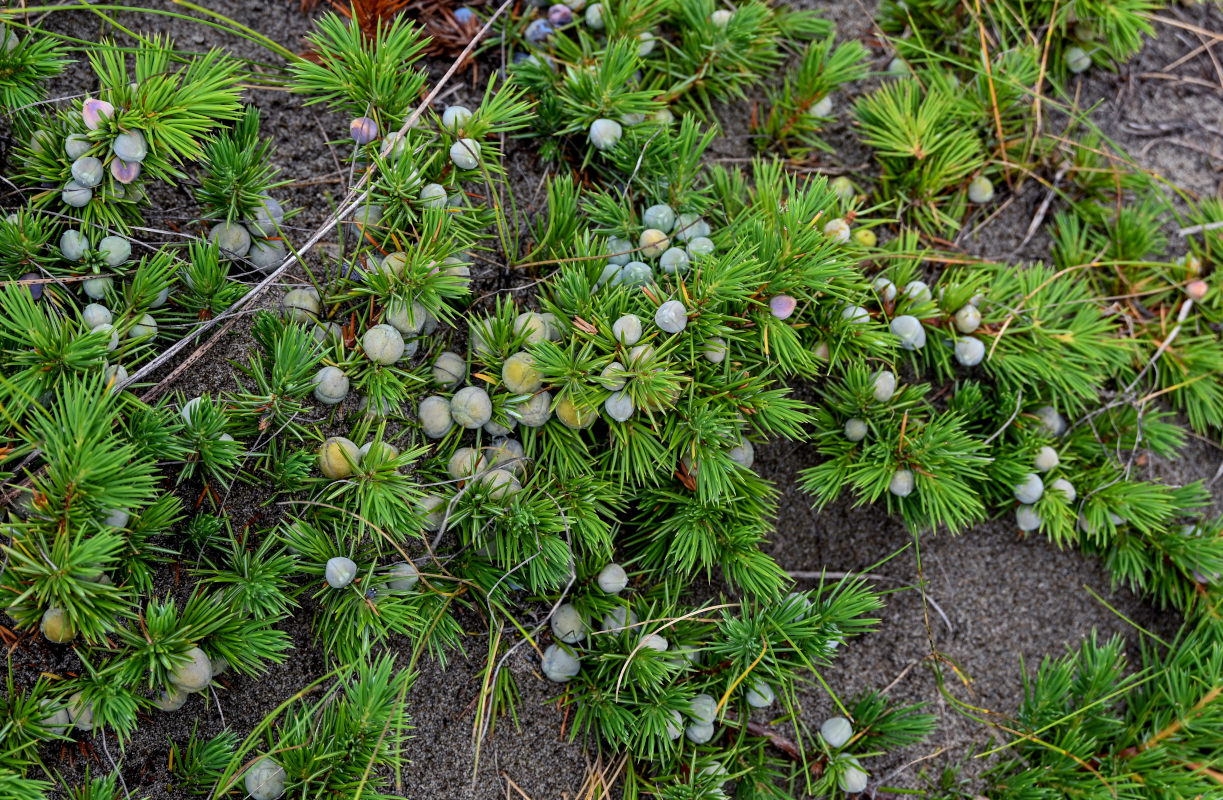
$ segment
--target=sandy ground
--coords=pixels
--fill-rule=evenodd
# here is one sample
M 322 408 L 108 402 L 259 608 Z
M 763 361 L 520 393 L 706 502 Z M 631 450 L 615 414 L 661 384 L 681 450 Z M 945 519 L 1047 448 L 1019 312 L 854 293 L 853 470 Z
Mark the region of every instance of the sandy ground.
M 865 764 L 890 785 L 920 789 L 945 766 L 962 762 L 965 776 L 979 773 L 984 760 L 971 758 L 993 732 L 961 712 L 970 705 L 1003 716 L 1013 711 L 1021 700 L 1020 670 L 1032 670 L 1045 654 L 1057 655 L 1092 631 L 1133 634 L 1128 624 L 1092 593 L 1138 623 L 1161 632 L 1176 629 L 1178 614 L 1155 610 L 1124 590 L 1114 591 L 1099 563 L 1033 538 L 1022 539 L 1006 518 L 957 536 L 925 535 L 915 542 L 899 523 L 876 509 L 835 505 L 817 515 L 794 483 L 798 471 L 816 462 L 805 445 L 784 442 L 758 447 L 757 468 L 781 487 L 781 510 L 769 551 L 785 569 L 801 573 L 861 571 L 905 549 L 874 573 L 887 601 L 879 631 L 852 644 L 824 678 L 842 698 L 867 687 L 884 688 L 898 700 L 928 703 L 941 722 L 931 742 Z M 414 798 L 573 798 L 596 755 L 563 733 L 564 715 L 551 701 L 556 686 L 541 679 L 526 655 L 511 664 L 522 693 L 519 729 L 504 719 L 484 744 L 475 770 L 472 708 L 487 640 L 479 621 L 472 618 L 466 658 L 456 658 L 445 671 L 424 660 L 409 701 L 416 729 L 403 796 Z M 1094 119 L 1143 165 L 1200 196 L 1217 193 L 1223 105 L 1222 77 L 1209 55 L 1201 51 L 1171 69 L 1168 65 L 1203 45 L 1201 37 L 1185 29 L 1160 24 L 1157 40 L 1119 74 L 1093 73 L 1075 86 L 1080 107 L 1098 105 Z M 194 723 L 208 736 L 227 725 L 245 735 L 266 713 L 325 669 L 304 625 L 295 623 L 293 659 L 259 681 L 231 677 L 208 703 L 195 696 L 180 713 L 146 719 L 122 756 L 124 777 L 133 797 L 178 797 L 165 776 L 170 740 L 183 741 Z M 281 191 L 303 213 L 292 223 L 303 236 L 324 221 L 340 188 L 342 154 L 326 143 L 346 135 L 346 120 L 303 105 L 285 92 L 255 91 L 250 97 L 263 111 L 263 132 L 278 142 L 276 161 L 296 184 Z M 960 242 L 970 254 L 1035 260 L 1047 253 L 1048 240 L 1040 234 L 1015 254 L 1044 191 L 1030 183 L 986 228 Z M 209 6 L 296 50 L 309 25 L 292 4 L 222 0 Z M 221 46 L 249 58 L 267 59 L 256 46 L 171 17 L 126 14 L 117 19 L 142 30 L 167 32 L 189 50 Z M 250 340 L 241 324 L 174 386 L 189 396 L 224 385 L 231 359 L 240 359 Z M 864 39 L 881 68 L 889 58 L 870 34 L 873 2 L 818 3 L 843 37 Z M 1223 454 L 1217 446 L 1195 442 L 1177 462 L 1154 467 L 1172 483 L 1212 477 Z M 72 671 L 76 661 L 70 653 L 30 640 L 13 656 L 18 680 L 31 680 L 38 670 Z M 726 136 L 712 149 L 714 159 L 738 160 L 752 154 L 747 137 L 748 104 L 720 109 Z M 507 161 L 517 198 L 536 211 L 542 170 L 527 147 L 514 146 Z M 108 755 L 95 745 L 90 756 L 83 748 L 48 748 L 43 757 L 70 782 L 79 779 L 85 762 L 96 772 L 108 768 Z M 841 169 L 865 162 L 866 155 L 840 123 L 829 138 L 839 149 L 818 166 Z M 477 271 L 476 295 L 509 289 L 533 278 L 490 267 Z M 107 31 L 103 22 L 91 15 L 54 14 L 48 24 L 84 38 Z M 813 685 L 802 696 L 802 721 L 815 727 L 834 707 L 825 692 Z M 259 497 L 239 489 L 225 505 L 237 528 L 249 521 Z M 1206 6 L 1176 10 L 1182 20 L 1215 31 L 1223 30 L 1223 15 Z M 167 220 L 188 223 L 192 204 L 185 190 L 175 189 L 162 202 Z M 453 82 L 447 103 L 477 98 L 466 72 Z M 82 89 L 80 72 L 55 81 L 52 93 L 66 96 Z M 183 592 L 167 575 L 163 592 Z M 439 61 L 430 67 L 437 76 L 447 65 Z M 109 755 L 120 757 L 112 740 Z

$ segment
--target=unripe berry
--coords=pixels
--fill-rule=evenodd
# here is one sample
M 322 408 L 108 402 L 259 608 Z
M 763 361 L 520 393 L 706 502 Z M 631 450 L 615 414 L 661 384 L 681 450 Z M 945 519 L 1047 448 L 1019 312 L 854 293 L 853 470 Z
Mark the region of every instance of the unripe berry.
M 1052 481 L 1047 489 L 1057 491 L 1062 493 L 1067 503 L 1073 502 L 1077 498 L 1077 493 L 1074 486 L 1067 480 L 1063 478 L 1059 478 Z
M 314 385 L 313 395 L 317 401 L 325 405 L 336 405 L 343 401 L 349 392 L 350 382 L 346 374 L 339 367 L 325 366 L 317 372 L 313 379 Z
M 719 364 L 724 361 L 728 353 L 728 346 L 725 340 L 719 337 L 714 337 L 706 342 L 702 351 L 702 356 L 707 360 L 715 364 Z
M 876 401 L 880 403 L 886 403 L 890 401 L 894 394 L 897 386 L 897 379 L 895 374 L 889 370 L 881 370 L 875 374 L 872 380 L 873 386 L 873 396 Z
M 464 480 L 484 473 L 488 466 L 485 459 L 478 450 L 470 447 L 463 447 L 456 450 L 449 459 L 447 465 L 447 471 L 450 477 L 455 480 Z
M 1060 462 L 1059 456 L 1056 450 L 1048 446 L 1042 446 L 1035 457 L 1034 463 L 1037 470 L 1041 472 L 1047 472 L 1057 467 Z
M 611 150 L 617 145 L 623 134 L 622 126 L 618 122 L 608 119 L 596 119 L 591 125 L 589 131 L 589 140 L 593 146 L 602 151 Z
M 169 677 L 170 683 L 179 690 L 192 693 L 199 692 L 208 687 L 212 680 L 212 668 L 211 661 L 205 652 L 197 647 L 192 647 L 187 653 L 188 660 L 176 666 Z
M 568 644 L 575 644 L 586 638 L 586 625 L 580 613 L 572 604 L 566 603 L 559 606 L 554 613 L 550 621 L 550 625 L 553 635 L 558 641 Z
M 614 595 L 618 594 L 626 588 L 628 583 L 627 573 L 622 566 L 616 563 L 608 563 L 600 572 L 597 577 L 597 583 L 600 589 L 607 594 Z
M 1021 531 L 1028 532 L 1037 530 L 1040 526 L 1042 521 L 1040 516 L 1033 505 L 1025 504 L 1021 504 L 1016 509 L 1016 519 L 1017 525 Z
M 655 258 L 661 255 L 669 247 L 669 238 L 666 233 L 655 229 L 647 229 L 640 234 L 639 243 L 640 252 L 644 257 Z
M 675 334 L 682 332 L 686 328 L 688 321 L 688 314 L 682 302 L 675 300 L 671 300 L 660 305 L 656 311 L 654 319 L 656 326 L 666 333 Z
M 359 460 L 359 448 L 349 439 L 342 437 L 331 437 L 324 441 L 319 451 L 319 464 L 320 472 L 326 477 L 332 480 L 337 480 L 351 476 L 354 471 L 354 466 Z
M 1043 482 L 1037 473 L 1029 473 L 1024 477 L 1023 481 L 1014 487 L 1014 494 L 1017 501 L 1022 504 L 1033 504 L 1037 502 L 1043 494 L 1044 488 Z
M 837 716 L 827 720 L 821 725 L 820 734 L 831 749 L 840 749 L 852 738 L 853 732 L 851 723 L 845 717 Z
M 962 333 L 969 334 L 974 332 L 979 328 L 981 321 L 981 315 L 977 307 L 971 304 L 966 304 L 957 311 L 954 316 L 955 327 Z
M 964 337 L 956 342 L 954 350 L 956 360 L 961 365 L 967 367 L 974 367 L 981 363 L 985 355 L 985 346 L 980 340 L 974 337 Z
M 891 332 L 899 338 L 901 347 L 911 351 L 923 348 L 926 342 L 926 334 L 921 322 L 915 317 L 908 315 L 896 316 L 890 324 Z
M 903 498 L 909 496 L 915 488 L 915 480 L 912 472 L 907 469 L 899 469 L 893 475 L 889 483 L 889 491 L 895 496 Z
M 362 337 L 361 344 L 362 349 L 368 359 L 376 364 L 389 365 L 396 363 L 403 355 L 405 348 L 405 344 L 402 334 L 390 325 L 384 324 L 379 324 L 368 329 Z
M 1089 69 L 1092 63 L 1091 56 L 1082 48 L 1077 46 L 1073 46 L 1064 51 L 1063 60 L 1067 68 L 1071 73 L 1078 74 L 1082 73 Z
M 526 427 L 542 427 L 551 417 L 551 394 L 547 391 L 543 391 L 534 395 L 524 402 L 513 407 L 508 413 Z
M 862 419 L 852 418 L 845 423 L 844 430 L 844 434 L 847 440 L 853 442 L 858 442 L 863 440 L 866 436 L 868 432 L 868 428 L 866 424 Z
M 103 165 L 99 158 L 89 156 L 84 156 L 72 162 L 71 169 L 72 178 L 80 185 L 92 189 L 101 183 L 104 172 Z
M 682 213 L 677 216 L 673 234 L 675 239 L 685 242 L 691 242 L 698 238 L 708 238 L 711 232 L 710 225 L 697 215 L 692 213 Z
M 461 105 L 454 105 L 445 108 L 442 115 L 442 126 L 447 129 L 453 131 L 460 131 L 473 116 L 472 112 L 466 107 Z
M 541 669 L 545 676 L 553 682 L 562 683 L 568 682 L 580 672 L 581 666 L 579 658 L 554 643 L 548 646 L 544 651 L 541 662 Z
M 118 134 L 112 143 L 112 151 L 116 157 L 126 162 L 142 162 L 148 154 L 148 145 L 144 136 L 139 130 Z
M 1060 413 L 1055 410 L 1052 406 L 1044 406 L 1035 412 L 1036 416 L 1040 419 L 1042 431 L 1047 435 L 1057 437 L 1061 436 L 1065 431 L 1067 426 L 1065 420 Z
M 450 413 L 455 423 L 466 429 L 473 430 L 482 426 L 491 419 L 492 409 L 491 401 L 486 391 L 480 387 L 470 386 L 460 390 L 455 394 L 450 403 Z
M 535 367 L 533 358 L 529 353 L 521 352 L 512 355 L 504 362 L 501 371 L 503 382 L 508 390 L 517 394 L 527 394 L 532 393 L 540 389 L 542 385 L 542 377 Z
M 838 243 L 844 243 L 849 241 L 851 234 L 851 230 L 850 226 L 844 219 L 838 218 L 834 218 L 825 224 L 823 230 L 824 234 Z
M 450 157 L 453 164 L 461 170 L 475 170 L 480 164 L 481 145 L 478 141 L 468 138 L 463 138 L 455 142 L 450 149 Z
M 994 198 L 995 192 L 994 187 L 991 181 L 982 175 L 977 177 L 970 182 L 967 189 L 967 194 L 970 201 L 975 204 L 983 204 L 988 203 Z

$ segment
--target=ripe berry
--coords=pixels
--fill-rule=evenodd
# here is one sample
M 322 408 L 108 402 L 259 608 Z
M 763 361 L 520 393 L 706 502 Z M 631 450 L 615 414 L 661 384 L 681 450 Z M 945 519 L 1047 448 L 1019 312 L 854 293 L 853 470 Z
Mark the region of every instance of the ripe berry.
M 521 352 L 512 355 L 504 362 L 501 371 L 503 382 L 508 390 L 516 394 L 527 394 L 532 393 L 540 389 L 542 385 L 542 377 L 535 367 L 533 358 L 529 353 Z
M 113 158 L 109 168 L 113 178 L 122 185 L 132 184 L 139 176 L 141 171 L 141 164 L 138 162 L 126 162 L 118 158 Z
M 378 138 L 379 131 L 377 122 L 371 118 L 367 117 L 359 117 L 354 119 L 350 123 L 350 136 L 356 143 L 361 146 L 371 143 Z
M 669 246 L 669 237 L 663 231 L 655 229 L 647 229 L 640 234 L 639 243 L 639 250 L 643 257 L 654 258 L 660 256 Z
M 769 302 L 770 311 L 774 317 L 780 320 L 788 319 L 793 313 L 797 305 L 797 301 L 794 297 L 782 294 L 772 297 Z
M 114 116 L 114 106 L 109 102 L 88 97 L 83 103 L 82 112 L 82 118 L 88 130 L 96 130 L 103 124 L 103 120 L 107 120 Z

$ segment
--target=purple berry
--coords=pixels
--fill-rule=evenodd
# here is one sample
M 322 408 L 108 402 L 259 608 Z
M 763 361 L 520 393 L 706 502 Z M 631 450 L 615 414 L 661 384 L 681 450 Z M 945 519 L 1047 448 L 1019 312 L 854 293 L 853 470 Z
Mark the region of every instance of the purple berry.
M 32 283 L 25 285 L 33 300 L 37 301 L 43 296 L 44 286 L 42 283 Z M 20 281 L 37 281 L 42 277 L 36 273 L 27 273 L 20 277 Z
M 550 37 L 554 31 L 552 26 L 546 20 L 538 19 L 530 23 L 525 32 L 525 37 L 527 41 L 533 44 L 540 44 Z
M 782 294 L 775 296 L 769 300 L 770 312 L 779 320 L 784 320 L 790 317 L 793 313 L 796 307 L 797 303 L 796 299 L 791 296 Z
M 114 179 L 120 183 L 125 184 L 130 184 L 138 177 L 141 171 L 141 162 L 126 162 L 116 157 L 111 162 L 110 167 L 110 171 Z
M 464 6 L 454 10 L 454 16 L 456 20 L 460 25 L 465 26 L 475 20 L 475 13 L 469 8 Z
M 573 19 L 573 14 L 571 9 L 567 6 L 563 4 L 556 4 L 551 6 L 548 12 L 548 21 L 555 29 L 572 23 Z
M 109 120 L 114 114 L 114 106 L 109 102 L 92 98 L 84 100 L 82 111 L 82 117 L 86 126 L 90 130 L 95 130 L 99 128 L 104 118 Z
M 367 117 L 358 117 L 350 122 L 350 134 L 353 140 L 359 145 L 366 145 L 378 138 L 379 133 L 378 126 L 375 120 Z

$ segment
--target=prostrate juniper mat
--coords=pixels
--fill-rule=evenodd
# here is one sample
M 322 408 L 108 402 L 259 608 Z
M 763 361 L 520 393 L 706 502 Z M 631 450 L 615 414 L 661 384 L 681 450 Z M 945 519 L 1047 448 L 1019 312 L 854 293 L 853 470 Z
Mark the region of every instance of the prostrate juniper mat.
M 1223 211 L 1130 164 L 1076 106 L 1072 75 L 1112 66 L 1137 51 L 1156 3 L 883 3 L 885 51 L 841 39 L 819 14 L 761 2 L 633 1 L 464 11 L 471 31 L 488 22 L 478 84 L 464 106 L 435 96 L 421 30 L 393 8 L 320 14 L 302 56 L 214 13 L 209 23 L 265 48 L 270 64 L 181 51 L 160 36 L 81 42 L 6 11 L 0 85 L 12 135 L 10 215 L 0 224 L 0 452 L 7 508 L 0 592 L 13 653 L 0 706 L 0 797 L 111 797 L 144 791 L 137 730 L 171 714 L 193 719 L 219 689 L 302 669 L 308 678 L 249 723 L 181 735 L 170 743 L 171 794 L 378 798 L 412 793 L 410 693 L 419 670 L 487 647 L 471 700 L 474 769 L 491 726 L 518 723 L 525 680 L 545 684 L 563 713 L 563 731 L 615 767 L 614 794 L 631 798 L 781 798 L 899 791 L 887 756 L 925 741 L 937 727 L 927 707 L 890 698 L 892 675 L 869 676 L 877 688 L 844 692 L 831 667 L 877 627 L 886 592 L 870 575 L 823 576 L 804 591 L 768 553 L 782 487 L 756 467 L 756 446 L 784 440 L 819 459 L 797 477 L 812 504 L 876 504 L 922 534 L 966 535 L 990 517 L 1098 556 L 1115 581 L 1185 619 L 1174 641 L 1147 631 L 1141 672 L 1127 671 L 1119 642 L 1092 639 L 1039 669 L 1004 737 L 979 790 L 994 798 L 1208 796 L 1219 789 L 1223 523 L 1207 517 L 1209 487 L 1161 484 L 1142 470 L 1151 457 L 1176 458 L 1190 436 L 1217 437 L 1223 418 L 1218 258 Z M 281 178 L 245 86 L 270 83 L 337 115 L 319 115 L 335 154 L 336 211 L 321 229 L 294 227 L 297 186 Z M 243 322 L 249 347 L 207 392 L 174 392 L 158 351 L 266 296 Z M 956 245 L 1035 181 L 1051 189 L 1034 225 L 1051 236 L 1046 264 L 967 257 Z M 786 65 L 753 114 L 751 163 L 715 162 L 718 103 L 739 102 Z M 808 168 L 839 118 L 851 120 L 867 166 L 832 180 Z M 510 172 L 525 146 L 550 170 L 538 183 L 547 208 L 526 213 Z M 192 219 L 166 243 L 150 193 L 186 184 Z M 95 76 L 86 94 L 44 102 L 41 84 L 83 54 Z M 69 742 L 107 758 L 102 777 L 61 778 Z M 801 692 L 821 691 L 836 712 L 805 724 Z M 255 512 L 235 514 L 231 493 L 253 496 Z

